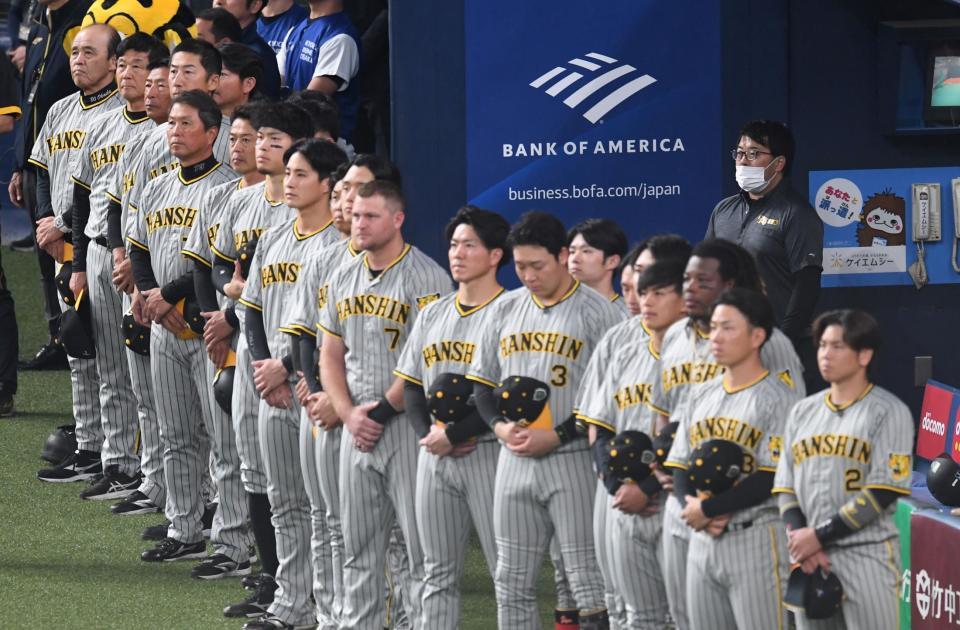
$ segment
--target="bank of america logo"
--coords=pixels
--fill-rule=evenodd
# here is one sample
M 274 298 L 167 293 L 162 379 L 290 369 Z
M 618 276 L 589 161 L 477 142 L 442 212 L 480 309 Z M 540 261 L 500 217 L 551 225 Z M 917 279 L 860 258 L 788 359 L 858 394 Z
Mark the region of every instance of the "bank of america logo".
M 575 110 L 589 98 L 605 88 L 615 88 L 583 113 L 582 116 L 594 124 L 612 110 L 641 90 L 656 82 L 656 79 L 647 74 L 634 78 L 616 87 L 622 79 L 634 74 L 637 70 L 631 65 L 619 63 L 617 59 L 595 52 L 590 52 L 579 58 L 571 59 L 567 64 L 577 69 L 558 66 L 545 73 L 533 81 L 529 85 L 536 89 L 542 89 L 552 97 L 556 97 L 570 88 L 577 88 L 562 101 L 566 106 Z

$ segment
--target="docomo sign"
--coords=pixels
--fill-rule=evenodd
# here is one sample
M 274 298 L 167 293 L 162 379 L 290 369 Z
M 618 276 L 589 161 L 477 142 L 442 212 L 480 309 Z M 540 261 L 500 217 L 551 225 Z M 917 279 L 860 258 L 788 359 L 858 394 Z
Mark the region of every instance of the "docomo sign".
M 954 461 L 960 463 L 960 407 L 958 407 L 954 421 L 954 425 L 952 441 L 952 445 L 950 453 Z
M 958 445 L 958 435 L 947 435 L 951 409 L 954 396 L 953 391 L 934 383 L 927 383 L 921 413 L 921 420 L 919 425 L 916 454 L 924 459 L 933 460 L 948 449 L 948 442 L 951 447 L 951 453 Z

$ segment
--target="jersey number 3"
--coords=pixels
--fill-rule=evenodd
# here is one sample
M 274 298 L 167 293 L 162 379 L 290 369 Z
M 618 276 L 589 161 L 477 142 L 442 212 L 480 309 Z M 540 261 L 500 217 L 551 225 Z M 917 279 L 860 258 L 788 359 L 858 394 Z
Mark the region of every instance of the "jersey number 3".
M 551 370 L 553 377 L 550 382 L 550 384 L 556 387 L 562 387 L 566 385 L 568 381 L 568 372 L 565 366 L 557 364 L 552 366 Z

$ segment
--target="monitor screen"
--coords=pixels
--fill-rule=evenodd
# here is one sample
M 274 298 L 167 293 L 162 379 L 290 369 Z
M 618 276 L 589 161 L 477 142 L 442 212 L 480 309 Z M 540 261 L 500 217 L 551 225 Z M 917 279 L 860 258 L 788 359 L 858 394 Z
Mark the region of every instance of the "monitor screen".
M 960 56 L 945 56 L 935 55 L 933 61 L 933 69 L 931 85 L 930 102 L 930 107 L 960 107 Z

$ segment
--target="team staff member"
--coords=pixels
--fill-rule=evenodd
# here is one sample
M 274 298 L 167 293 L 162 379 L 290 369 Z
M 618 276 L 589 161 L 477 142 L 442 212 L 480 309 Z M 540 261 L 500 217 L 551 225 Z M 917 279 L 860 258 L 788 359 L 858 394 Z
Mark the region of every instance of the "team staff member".
M 8 417 L 14 414 L 14 396 L 17 390 L 17 359 L 19 350 L 17 324 L 13 299 L 7 287 L 5 274 L 0 264 L 0 327 L 3 331 L 0 335 L 0 417 Z M 14 129 L 14 121 L 21 118 L 21 109 L 17 93 L 15 71 L 10 60 L 0 59 L 0 134 L 6 134 Z
M 608 330 L 591 359 L 588 373 L 599 373 L 603 377 L 585 381 L 580 390 L 578 416 L 588 424 L 593 444 L 605 445 L 616 434 L 625 431 L 640 431 L 651 437 L 656 435 L 661 416 L 650 404 L 655 381 L 660 377 L 659 354 L 666 331 L 683 313 L 682 288 L 683 263 L 674 259 L 648 266 L 636 279 L 643 314 L 629 319 Z M 662 508 L 665 497 L 657 477 L 652 475 L 640 484 L 617 484 L 613 479 L 600 479 L 595 502 L 594 529 L 598 556 L 607 584 L 607 605 L 623 606 L 616 623 L 623 628 L 662 628 L 669 615 L 659 558 L 662 529 Z
M 908 408 L 892 394 L 870 382 L 868 372 L 882 341 L 881 331 L 875 319 L 861 310 L 841 310 L 823 314 L 812 325 L 821 375 L 830 387 L 797 403 L 790 414 L 774 488 L 788 532 L 790 554 L 807 574 L 820 570 L 836 574 L 844 590 L 842 613 L 826 620 L 810 620 L 802 613 L 794 614 L 798 628 L 894 628 L 898 624 L 900 561 L 892 506 L 899 495 L 909 495 L 914 424 Z
M 786 541 L 777 521 L 776 501 L 771 494 L 776 468 L 781 458 L 786 417 L 798 397 L 796 390 L 781 381 L 761 360 L 760 349 L 771 336 L 774 321 L 772 308 L 765 296 L 749 289 L 735 288 L 724 293 L 716 302 L 710 319 L 710 347 L 716 363 L 724 368 L 723 376 L 701 384 L 687 414 L 680 419 L 673 444 L 664 466 L 674 470 L 674 494 L 685 503 L 681 518 L 695 533 L 691 535 L 687 560 L 686 589 L 690 629 L 732 628 L 759 630 L 787 627 L 788 617 L 782 602 L 787 576 Z M 687 473 L 695 467 L 690 455 L 702 444 L 729 440 L 739 446 L 743 454 L 737 484 L 728 490 L 706 497 L 693 496 Z
M 415 484 L 418 448 L 416 435 L 403 414 L 403 381 L 391 374 L 407 337 L 424 306 L 451 291 L 450 278 L 433 260 L 403 240 L 404 202 L 398 186 L 389 182 L 376 180 L 361 186 L 353 210 L 353 238 L 365 255 L 339 268 L 330 283 L 318 326 L 325 332 L 320 360 L 323 387 L 350 435 L 341 440 L 341 510 L 344 539 L 344 597 L 341 627 L 363 629 L 382 628 L 385 556 L 389 527 L 395 517 L 401 527 L 407 550 L 409 573 L 405 604 L 413 627 L 418 627 L 423 574 L 423 561 L 415 515 Z
M 258 437 L 266 475 L 273 522 L 277 534 L 279 566 L 276 577 L 279 588 L 267 616 L 246 625 L 247 630 L 293 627 L 318 621 L 324 628 L 333 624 L 332 591 L 320 591 L 321 598 L 312 610 L 309 599 L 312 584 L 310 504 L 302 478 L 299 441 L 301 407 L 291 388 L 296 379 L 287 335 L 282 327 L 289 312 L 288 304 L 297 294 L 305 260 L 338 239 L 339 233 L 333 224 L 329 206 L 330 175 L 347 158 L 335 144 L 316 139 L 296 144 L 285 152 L 284 200 L 297 212 L 295 221 L 278 225 L 264 233 L 254 255 L 249 277 L 240 300 L 245 307 L 244 329 L 254 366 L 254 384 L 261 397 Z
M 215 552 L 208 567 L 203 562 L 204 574 L 217 575 L 223 556 L 233 563 L 231 571 L 241 575 L 250 571 L 244 522 L 247 514 L 241 496 L 239 467 L 233 463 L 230 451 L 235 449 L 228 419 L 216 404 L 211 383 L 214 372 L 206 357 L 201 337 L 188 329 L 183 316 L 174 305 L 184 298 L 195 298 L 190 262 L 180 253 L 208 189 L 230 179 L 232 171 L 223 168 L 213 156 L 213 145 L 219 130 L 221 114 L 210 96 L 202 91 L 187 91 L 174 99 L 167 128 L 172 153 L 180 162 L 180 168 L 152 179 L 143 190 L 143 205 L 129 224 L 130 253 L 137 289 L 132 312 L 141 324 L 151 320 L 151 370 L 155 386 L 157 410 L 164 442 L 164 468 L 167 490 L 165 513 L 170 522 L 166 537 L 140 557 L 145 561 L 156 562 L 205 557 L 201 520 L 204 504 L 201 495 L 201 479 L 208 469 L 209 455 L 202 446 L 206 433 L 211 437 L 213 456 L 212 475 L 220 499 L 211 534 Z
M 627 252 L 628 245 L 626 236 L 621 227 L 611 220 L 605 219 L 589 219 L 576 225 L 567 232 L 567 244 L 570 254 L 568 260 L 569 271 L 572 276 L 603 295 L 627 312 L 627 308 L 613 286 L 614 276 Z
M 655 384 L 652 403 L 667 416 L 668 421 L 680 421 L 687 412 L 693 385 L 711 380 L 722 374 L 723 368 L 712 356 L 709 341 L 710 308 L 724 291 L 736 287 L 760 290 L 760 279 L 753 259 L 743 248 L 722 239 L 701 242 L 693 250 L 684 274 L 684 306 L 688 317 L 674 324 L 665 335 L 661 356 L 661 378 Z M 665 504 L 662 564 L 671 615 L 678 627 L 688 627 L 686 587 L 687 550 L 690 531 L 680 517 L 681 505 L 672 493 Z M 761 351 L 763 364 L 777 376 L 793 383 L 801 395 L 805 392 L 800 362 L 789 339 L 775 328 Z
M 100 384 L 99 391 L 103 440 L 101 458 L 104 476 L 81 494 L 81 498 L 101 500 L 122 499 L 134 493 L 140 485 L 137 440 L 138 418 L 121 326 L 123 307 L 121 296 L 113 282 L 115 267 L 127 257 L 123 246 L 111 247 L 108 238 L 108 211 L 110 203 L 107 191 L 128 140 L 153 124 L 144 109 L 145 87 L 149 64 L 166 59 L 167 49 L 160 41 L 144 33 L 137 33 L 120 42 L 117 50 L 117 86 L 126 106 L 104 113 L 89 124 L 83 149 L 74 153 L 71 166 L 73 186 L 72 236 L 73 248 L 70 288 L 75 296 L 87 290 L 91 308 L 96 369 Z M 132 287 L 124 285 L 120 288 L 125 291 Z
M 794 157 L 794 139 L 788 128 L 780 122 L 760 120 L 747 123 L 740 132 L 738 144 L 731 154 L 736 163 L 736 177 L 740 192 L 719 202 L 712 212 L 704 239 L 721 238 L 740 244 L 755 257 L 765 290 L 773 306 L 777 325 L 794 343 L 812 377 L 814 364 L 809 328 L 818 298 L 822 268 L 823 224 L 804 196 L 794 191 L 788 178 Z
M 404 395 L 407 413 L 422 447 L 417 470 L 417 522 L 424 551 L 425 572 L 421 623 L 422 628 L 457 628 L 459 623 L 459 588 L 472 521 L 492 576 L 496 568 L 496 549 L 493 531 L 493 490 L 499 446 L 485 421 L 475 411 L 450 423 L 430 415 L 426 396 L 439 377 L 453 374 L 466 385 L 465 373 L 490 314 L 506 292 L 496 279 L 497 270 L 507 262 L 506 241 L 510 225 L 501 215 L 468 205 L 458 211 L 445 229 L 452 278 L 459 283 L 457 291 L 428 306 L 417 320 L 394 373 L 405 380 Z
M 110 26 L 95 25 L 81 30 L 74 39 L 70 63 L 73 79 L 80 91 L 62 99 L 51 107 L 30 156 L 30 162 L 37 175 L 37 203 L 42 217 L 37 223 L 37 243 L 59 262 L 64 262 L 65 235 L 70 231 L 68 226 L 72 188 L 70 165 L 72 154 L 82 149 L 88 125 L 98 114 L 123 104 L 115 83 L 117 45 L 121 42 L 119 36 Z M 102 472 L 100 451 L 103 440 L 99 395 L 100 383 L 94 360 L 70 358 L 71 383 L 78 452 L 56 467 L 38 471 L 38 478 L 45 481 L 61 482 L 85 479 Z
M 577 432 L 573 405 L 590 356 L 605 331 L 623 318 L 622 311 L 601 295 L 569 275 L 565 230 L 561 222 L 549 214 L 536 211 L 527 213 L 512 227 L 508 241 L 518 275 L 523 285 L 492 314 L 475 353 L 467 376 L 474 381 L 478 408 L 503 444 L 495 481 L 494 524 L 498 555 L 495 578 L 498 606 L 498 623 L 501 628 L 538 628 L 535 585 L 540 564 L 554 534 L 559 545 L 563 564 L 578 607 L 581 629 L 607 627 L 603 579 L 596 561 L 591 518 L 595 487 L 588 442 Z M 499 412 L 492 388 L 509 378 L 523 376 L 550 384 L 543 420 L 526 427 L 506 420 Z

